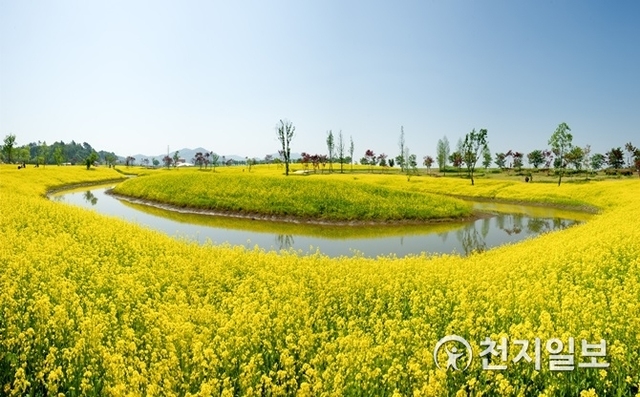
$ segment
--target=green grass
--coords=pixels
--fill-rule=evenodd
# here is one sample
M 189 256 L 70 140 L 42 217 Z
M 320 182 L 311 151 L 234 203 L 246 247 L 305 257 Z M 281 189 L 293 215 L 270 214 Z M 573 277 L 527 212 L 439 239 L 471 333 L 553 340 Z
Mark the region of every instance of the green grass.
M 118 194 L 181 207 L 262 216 L 290 217 L 312 220 L 347 222 L 355 221 L 376 222 L 399 221 L 418 221 L 466 217 L 471 215 L 472 211 L 469 205 L 458 199 L 422 192 L 403 191 L 392 186 L 377 186 L 369 184 L 353 183 L 353 177 L 348 175 L 316 175 L 306 177 L 240 173 L 204 172 L 186 170 L 182 172 L 162 172 L 129 180 L 117 186 L 114 191 Z

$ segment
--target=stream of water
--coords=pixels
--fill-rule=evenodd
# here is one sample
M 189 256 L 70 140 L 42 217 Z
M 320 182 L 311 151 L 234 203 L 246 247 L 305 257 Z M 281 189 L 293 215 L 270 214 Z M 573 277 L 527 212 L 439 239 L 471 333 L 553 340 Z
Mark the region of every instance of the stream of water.
M 587 220 L 591 214 L 546 207 L 505 204 L 490 202 L 472 202 L 475 210 L 483 213 L 480 219 L 464 222 L 446 222 L 421 225 L 357 226 L 311 225 L 180 213 L 122 201 L 105 193 L 114 184 L 58 192 L 50 196 L 51 200 L 91 209 L 106 215 L 116 216 L 175 237 L 195 240 L 201 243 L 212 242 L 217 244 L 226 243 L 252 248 L 256 245 L 267 250 L 293 249 L 303 253 L 319 251 L 331 257 L 360 255 L 371 257 L 383 255 L 395 255 L 399 257 L 423 252 L 432 253 L 454 253 L 466 255 L 474 251 L 482 251 L 507 243 L 514 243 L 539 234 L 569 227 Z

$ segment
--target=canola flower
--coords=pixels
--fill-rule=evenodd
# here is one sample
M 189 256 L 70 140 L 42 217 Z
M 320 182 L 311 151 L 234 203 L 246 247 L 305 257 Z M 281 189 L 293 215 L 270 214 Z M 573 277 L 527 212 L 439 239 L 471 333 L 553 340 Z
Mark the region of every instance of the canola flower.
M 91 173 L 78 167 L 17 170 L 0 166 L 0 394 L 5 395 L 263 395 L 412 395 L 416 396 L 469 395 L 632 395 L 638 393 L 640 349 L 640 225 L 638 221 L 640 182 L 634 180 L 561 185 L 482 181 L 472 190 L 465 180 L 414 178 L 403 186 L 410 190 L 586 205 L 599 208 L 601 213 L 582 225 L 464 258 L 452 255 L 370 259 L 359 257 L 331 259 L 318 254 L 301 257 L 292 252 L 280 254 L 227 246 L 199 246 L 88 211 L 43 199 L 46 190 L 60 185 L 117 178 L 119 174 L 104 168 Z M 551 372 L 544 356 L 540 372 L 527 363 L 510 364 L 505 371 L 483 371 L 478 359 L 465 371 L 438 370 L 431 355 L 438 340 L 448 334 L 462 335 L 477 352 L 484 337 L 518 339 L 585 338 L 592 342 L 605 338 L 609 368 Z M 402 189 L 400 182 L 362 174 L 354 183 L 391 185 L 393 189 Z

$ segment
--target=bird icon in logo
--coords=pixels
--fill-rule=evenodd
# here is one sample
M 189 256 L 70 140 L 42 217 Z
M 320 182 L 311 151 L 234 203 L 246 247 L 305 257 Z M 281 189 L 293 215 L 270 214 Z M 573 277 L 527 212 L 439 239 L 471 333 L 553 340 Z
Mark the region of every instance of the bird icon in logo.
M 433 355 L 436 366 L 440 369 L 442 369 L 438 359 L 438 353 L 443 347 L 447 357 L 446 365 L 444 369 L 449 371 L 449 368 L 453 368 L 454 372 L 460 370 L 458 363 L 459 359 L 467 353 L 467 357 L 466 364 L 462 370 L 466 370 L 470 366 L 473 356 L 473 352 L 469 343 L 463 338 L 457 335 L 448 335 L 438 341 L 434 349 Z M 463 344 L 464 348 L 461 352 L 455 345 L 450 348 L 448 344 L 454 342 Z

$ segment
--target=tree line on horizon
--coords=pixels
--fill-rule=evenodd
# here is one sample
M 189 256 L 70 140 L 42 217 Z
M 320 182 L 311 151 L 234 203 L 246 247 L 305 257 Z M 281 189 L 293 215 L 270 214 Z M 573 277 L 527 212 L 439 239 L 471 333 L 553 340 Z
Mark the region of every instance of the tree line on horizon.
M 77 143 L 73 140 L 69 143 L 59 141 L 49 145 L 44 141 L 33 142 L 18 147 L 15 134 L 8 134 L 4 139 L 0 152 L 0 160 L 4 163 L 9 163 L 32 164 L 37 166 L 70 164 L 74 165 L 79 164 L 85 164 L 88 160 L 92 160 L 91 163 L 99 161 L 107 165 L 112 166 L 117 163 L 118 158 L 114 153 L 101 150 L 97 151 L 88 142 Z
M 559 184 L 567 169 L 588 173 L 603 170 L 608 173 L 619 173 L 627 174 L 637 171 L 640 177 L 640 149 L 628 141 L 624 146 L 612 147 L 607 153 L 592 153 L 590 145 L 582 147 L 573 144 L 571 130 L 566 123 L 561 123 L 548 141 L 550 148 L 534 150 L 528 153 L 512 150 L 492 154 L 488 145 L 488 133 L 486 129 L 474 130 L 459 139 L 453 152 L 446 135 L 437 141 L 435 158 L 429 155 L 423 157 L 422 163 L 430 174 L 432 165 L 437 165 L 439 171 L 445 173 L 450 165 L 460 173 L 463 166 L 473 185 L 476 165 L 479 160 L 486 171 L 493 163 L 501 171 L 513 169 L 523 171 L 525 157 L 531 169 L 552 172 L 557 175 Z M 118 164 L 118 158 L 113 152 L 97 151 L 87 142 L 80 144 L 73 141 L 66 143 L 62 141 L 48 145 L 44 142 L 34 142 L 17 147 L 15 135 L 10 134 L 5 137 L 0 153 L 0 160 L 5 163 L 28 163 L 38 165 L 85 164 L 89 166 L 98 162 L 110 167 Z M 215 170 L 217 164 L 229 166 L 239 164 L 250 167 L 256 164 L 284 164 L 286 176 L 292 162 L 290 145 L 295 133 L 295 128 L 289 120 L 281 120 L 276 127 L 277 136 L 282 146 L 278 158 L 268 154 L 262 159 L 246 157 L 243 162 L 221 157 L 213 152 L 198 152 L 191 161 L 194 165 Z M 354 156 L 354 143 L 351 135 L 348 149 L 342 131 L 335 136 L 329 129 L 326 140 L 328 154 L 311 154 L 303 151 L 298 161 L 307 171 L 311 165 L 314 172 L 328 167 L 328 172 L 334 172 L 333 165 L 340 164 L 340 172 L 344 172 L 344 166 L 358 164 Z M 358 163 L 370 166 L 370 173 L 374 167 L 392 168 L 397 165 L 402 173 L 406 173 L 408 179 L 417 172 L 417 155 L 410 152 L 405 140 L 404 129 L 401 125 L 398 145 L 400 154 L 391 158 L 385 153 L 375 154 L 372 149 L 367 149 Z M 167 155 L 162 160 L 145 158 L 140 160 L 140 165 L 157 167 L 162 163 L 165 167 L 177 166 L 183 160 L 176 151 L 173 156 Z M 129 155 L 123 163 L 127 166 L 134 165 L 137 160 Z
M 607 166 L 606 172 L 616 174 L 620 172 L 627 175 L 637 171 L 640 178 L 640 148 L 635 147 L 630 141 L 623 146 L 613 147 L 607 153 L 592 153 L 590 145 L 582 147 L 573 144 L 573 138 L 570 127 L 562 121 L 547 142 L 549 149 L 536 149 L 526 154 L 527 161 L 532 169 L 551 172 L 558 177 L 558 186 L 568 168 L 579 172 L 583 171 L 587 173 L 603 170 Z M 440 172 L 446 172 L 450 163 L 459 173 L 464 165 L 472 184 L 477 161 L 480 161 L 486 171 L 494 163 L 500 171 L 515 169 L 520 172 L 524 167 L 525 153 L 514 150 L 492 154 L 488 145 L 488 131 L 485 129 L 473 130 L 457 141 L 456 149 L 452 153 L 449 141 L 446 135 L 437 141 L 435 158 L 429 155 L 423 157 L 423 164 L 429 173 L 432 165 L 436 163 Z M 310 164 L 316 173 L 322 165 L 322 172 L 328 164 L 328 171 L 333 172 L 332 164 L 340 163 L 340 172 L 344 172 L 343 164 L 354 164 L 354 145 L 351 137 L 350 156 L 345 156 L 342 130 L 339 134 L 336 147 L 333 134 L 329 129 L 326 140 L 328 154 L 311 154 L 304 152 L 298 161 L 308 170 Z M 393 159 L 384 153 L 375 154 L 373 150 L 367 148 L 359 164 L 370 166 L 370 173 L 376 165 L 387 169 L 396 165 L 410 178 L 411 173 L 417 173 L 417 164 L 416 155 L 410 153 L 405 141 L 403 125 L 398 143 L 400 153 Z M 292 160 L 285 155 L 285 150 L 290 150 L 290 143 L 294 135 L 286 136 L 285 130 L 296 131 L 291 122 L 281 120 L 276 127 L 277 136 L 284 149 L 280 151 L 283 163 L 287 164 L 286 176 L 288 174 L 288 165 Z

